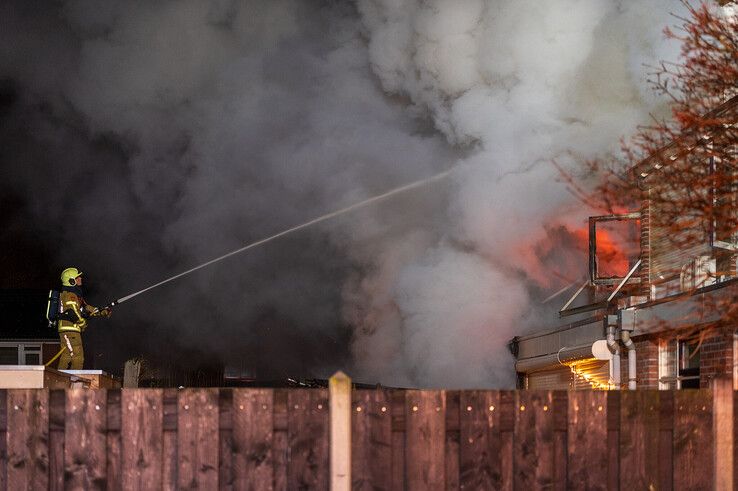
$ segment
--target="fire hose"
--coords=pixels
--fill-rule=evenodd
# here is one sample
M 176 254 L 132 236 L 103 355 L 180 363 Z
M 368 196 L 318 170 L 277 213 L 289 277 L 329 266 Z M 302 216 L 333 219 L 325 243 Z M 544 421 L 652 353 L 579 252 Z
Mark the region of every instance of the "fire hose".
M 268 237 L 256 241 L 215 258 L 135 292 L 115 300 L 99 310 L 109 309 L 151 290 L 230 257 L 241 253 L 297 231 L 331 219 L 388 198 L 432 183 L 447 178 L 459 165 L 432 176 L 391 190 L 338 210 L 326 214 Z

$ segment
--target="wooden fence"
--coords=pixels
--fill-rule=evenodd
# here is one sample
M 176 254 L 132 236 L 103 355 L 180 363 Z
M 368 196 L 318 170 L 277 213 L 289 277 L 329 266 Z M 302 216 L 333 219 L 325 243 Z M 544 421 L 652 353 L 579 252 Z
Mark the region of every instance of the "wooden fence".
M 418 490 L 449 489 L 625 489 L 630 491 L 653 489 L 730 489 L 733 483 L 734 397 L 732 388 L 704 390 L 611 392 L 354 390 L 351 396 L 351 486 L 357 490 L 405 489 Z M 91 390 L 0 390 L 0 488 L 5 489 L 274 489 L 279 490 L 328 489 L 330 480 L 329 449 L 329 392 L 325 389 L 153 389 Z

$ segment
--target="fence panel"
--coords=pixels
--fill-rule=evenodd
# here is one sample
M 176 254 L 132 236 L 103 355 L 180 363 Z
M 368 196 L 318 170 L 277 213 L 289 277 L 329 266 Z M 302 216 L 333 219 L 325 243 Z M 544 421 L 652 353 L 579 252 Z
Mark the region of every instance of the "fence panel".
M 190 488 L 217 489 L 218 485 L 219 435 L 219 410 L 218 389 L 186 389 L 179 392 L 178 403 L 178 422 L 177 439 L 178 461 L 178 488 L 183 489 Z
M 606 490 L 608 478 L 607 393 L 602 391 L 571 391 L 568 397 L 568 475 L 567 480 L 569 489 Z
M 7 440 L 8 458 L 7 481 L 9 490 L 32 489 L 47 489 L 49 485 L 48 428 L 48 413 L 49 391 L 36 389 L 14 389 L 7 392 L 7 424 L 10 431 Z
M 716 454 L 714 408 L 727 408 L 710 390 L 617 392 L 573 391 L 412 391 L 407 390 L 354 390 L 352 405 L 352 487 L 357 490 L 422 489 L 523 489 L 710 489 L 716 485 L 716 458 L 730 453 Z M 212 389 L 34 390 L 0 390 L 0 489 L 176 489 L 197 487 L 203 489 L 327 489 L 329 481 L 329 391 L 321 389 Z M 723 437 L 738 430 L 724 425 Z
M 122 390 L 121 395 L 121 420 L 120 424 L 121 448 L 121 477 L 120 481 L 124 490 L 136 490 L 157 489 L 161 488 L 162 480 L 162 422 L 163 416 L 162 389 L 138 389 L 136 390 Z
M 236 389 L 233 391 L 232 408 L 233 429 L 232 440 L 234 489 L 265 490 L 273 490 L 273 429 L 274 395 L 272 389 Z
M 324 389 L 296 389 L 288 391 L 288 448 L 287 489 L 327 489 L 329 481 L 329 465 L 328 432 L 329 424 L 328 391 Z
M 500 393 L 496 391 L 462 391 L 460 401 L 460 484 L 463 489 L 500 489 L 502 485 L 500 415 Z
M 107 479 L 107 394 L 106 390 L 73 389 L 66 392 L 64 439 L 64 486 L 73 489 L 104 489 Z
M 707 390 L 686 390 L 675 392 L 674 397 L 675 412 L 674 421 L 673 456 L 674 462 L 673 471 L 674 489 L 709 489 L 713 488 L 714 462 L 712 421 L 712 393 Z
M 445 489 L 445 391 L 426 391 L 410 390 L 406 394 L 405 411 L 406 437 L 405 462 L 406 490 L 434 490 L 441 491 Z
M 352 488 L 358 491 L 381 490 L 390 490 L 392 485 L 392 437 L 390 396 L 386 390 L 354 390 L 353 394 L 352 417 Z
M 645 391 L 624 391 L 621 395 L 620 452 L 620 489 L 655 489 L 658 485 L 659 454 L 658 450 L 659 426 L 659 391 L 647 390 Z
M 531 390 L 517 392 L 515 415 L 514 456 L 514 489 L 539 489 L 551 487 L 554 481 L 553 403 L 552 391 Z

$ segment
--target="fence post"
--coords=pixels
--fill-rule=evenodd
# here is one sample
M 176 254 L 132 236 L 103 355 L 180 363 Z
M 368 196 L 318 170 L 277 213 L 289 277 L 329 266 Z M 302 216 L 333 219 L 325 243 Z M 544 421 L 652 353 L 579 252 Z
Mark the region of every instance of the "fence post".
M 733 454 L 734 450 L 733 433 L 733 393 L 732 380 L 725 378 L 717 378 L 712 380 L 713 402 L 714 468 L 715 476 L 714 480 L 715 490 L 724 491 L 733 490 Z
M 330 490 L 335 491 L 350 491 L 351 485 L 351 378 L 341 371 L 337 371 L 329 380 L 330 433 Z

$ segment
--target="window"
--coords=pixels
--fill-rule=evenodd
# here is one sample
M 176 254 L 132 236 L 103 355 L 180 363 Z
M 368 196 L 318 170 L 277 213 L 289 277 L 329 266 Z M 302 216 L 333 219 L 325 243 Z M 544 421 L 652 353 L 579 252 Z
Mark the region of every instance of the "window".
M 37 343 L 32 344 L 18 343 L 0 343 L 0 365 L 42 365 L 42 353 L 41 344 Z
M 624 279 L 632 266 L 640 256 L 640 213 L 635 212 L 626 214 L 589 217 L 589 269 L 591 283 L 597 285 L 617 285 Z M 636 277 L 631 277 L 630 282 L 636 282 L 640 279 Z
M 18 351 L 17 347 L 10 347 L 4 346 L 0 348 L 0 365 L 18 365 Z
M 700 358 L 699 345 L 697 340 L 680 340 L 678 344 L 678 388 L 686 389 L 687 388 L 700 388 Z

